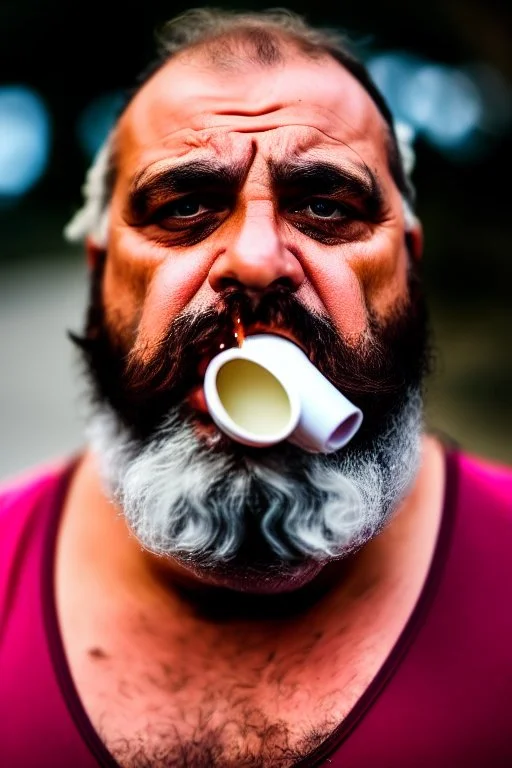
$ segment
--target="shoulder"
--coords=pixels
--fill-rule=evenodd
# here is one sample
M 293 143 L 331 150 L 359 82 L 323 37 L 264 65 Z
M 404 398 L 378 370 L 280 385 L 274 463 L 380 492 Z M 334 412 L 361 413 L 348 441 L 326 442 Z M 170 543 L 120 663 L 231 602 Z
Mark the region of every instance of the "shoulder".
M 67 462 L 61 460 L 31 468 L 19 474 L 0 480 L 0 520 L 4 519 L 8 510 L 14 507 L 24 506 L 42 493 L 57 481 L 59 477 L 65 470 Z
M 490 503 L 512 514 L 512 467 L 505 464 L 468 453 L 460 452 L 457 456 L 459 492 L 463 494 L 469 502 L 472 498 L 475 502 L 484 503 Z
M 451 543 L 450 557 L 455 562 L 465 563 L 477 576 L 478 582 L 482 582 L 482 574 L 492 572 L 499 583 L 492 585 L 495 592 L 506 583 L 509 590 L 512 576 L 510 553 L 512 546 L 512 469 L 500 463 L 467 453 L 456 451 L 448 456 L 447 490 L 445 500 L 446 517 Z
M 46 535 L 59 503 L 59 489 L 63 487 L 73 465 L 74 461 L 66 460 L 38 467 L 1 483 L 0 488 L 0 626 L 2 622 L 2 613 L 12 602 L 19 589 L 22 580 L 35 573 L 41 548 L 46 540 Z
M 7 549 L 27 531 L 41 503 L 44 499 L 52 497 L 71 467 L 72 462 L 69 458 L 59 460 L 32 468 L 18 475 L 0 481 L 0 551 L 5 555 Z

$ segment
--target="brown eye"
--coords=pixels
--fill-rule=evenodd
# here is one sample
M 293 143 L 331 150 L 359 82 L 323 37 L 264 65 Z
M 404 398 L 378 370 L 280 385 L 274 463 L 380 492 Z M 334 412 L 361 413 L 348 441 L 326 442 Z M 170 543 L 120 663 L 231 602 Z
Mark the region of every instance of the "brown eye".
M 292 213 L 305 215 L 314 219 L 333 220 L 338 220 L 345 219 L 350 216 L 351 212 L 347 207 L 336 201 L 323 198 L 315 198 L 305 202 L 293 209 Z M 351 217 L 354 217 L 353 212 Z
M 199 202 L 199 200 L 191 198 L 184 198 L 166 206 L 164 212 L 166 218 L 188 218 L 196 216 L 205 212 L 207 208 Z
M 302 233 L 319 242 L 329 245 L 335 245 L 351 241 L 368 235 L 370 230 L 362 215 L 357 209 L 346 203 L 327 197 L 309 197 L 287 208 L 288 217 L 291 224 Z
M 339 218 L 341 214 L 339 205 L 327 200 L 317 200 L 310 203 L 309 208 L 314 215 L 324 218 Z
M 138 225 L 145 229 L 147 236 L 165 247 L 174 246 L 189 246 L 195 244 L 208 237 L 225 219 L 229 214 L 231 207 L 230 200 L 219 194 L 191 194 L 177 199 L 168 201 L 153 211 L 149 217 Z

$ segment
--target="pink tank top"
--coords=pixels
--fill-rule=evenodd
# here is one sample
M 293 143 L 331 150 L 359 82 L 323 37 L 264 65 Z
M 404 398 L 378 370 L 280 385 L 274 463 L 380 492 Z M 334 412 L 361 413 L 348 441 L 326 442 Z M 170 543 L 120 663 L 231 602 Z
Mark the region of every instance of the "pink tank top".
M 342 768 L 512 768 L 512 472 L 454 452 L 447 453 L 447 475 L 443 518 L 433 561 L 417 604 L 397 642 L 373 682 L 338 729 L 314 754 L 300 763 L 301 768 L 321 765 Z M 70 463 L 0 492 L 0 765 L 4 768 L 118 768 L 89 721 L 72 682 L 57 622 L 53 590 L 53 563 L 58 520 L 75 462 Z

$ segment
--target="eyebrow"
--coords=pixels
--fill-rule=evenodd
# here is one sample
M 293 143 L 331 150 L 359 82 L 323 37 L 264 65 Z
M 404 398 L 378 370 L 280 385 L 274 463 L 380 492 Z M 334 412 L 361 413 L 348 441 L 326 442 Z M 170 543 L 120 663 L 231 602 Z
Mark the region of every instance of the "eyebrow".
M 307 196 L 318 195 L 341 196 L 348 197 L 361 205 L 369 217 L 377 217 L 384 209 L 384 193 L 376 175 L 365 165 L 359 165 L 349 169 L 324 161 L 305 160 L 307 161 L 297 161 L 271 162 L 270 169 L 273 182 L 276 188 L 282 191 Z
M 348 197 L 362 207 L 369 218 L 377 218 L 384 210 L 384 194 L 376 176 L 366 165 L 356 166 L 353 170 L 323 161 L 306 160 L 270 161 L 269 166 L 273 185 L 281 193 L 305 196 L 323 195 Z M 127 211 L 136 219 L 142 218 L 151 208 L 174 194 L 181 195 L 208 189 L 234 193 L 242 184 L 247 172 L 246 167 L 233 163 L 223 163 L 202 160 L 152 171 L 146 168 L 135 176 L 129 188 L 127 199 Z
M 129 188 L 127 200 L 128 210 L 137 218 L 142 216 L 154 205 L 167 199 L 170 194 L 185 194 L 206 189 L 222 189 L 226 191 L 235 191 L 241 184 L 245 174 L 244 168 L 237 164 L 219 163 L 208 161 L 195 161 L 184 164 L 153 171 L 146 169 L 135 176 Z

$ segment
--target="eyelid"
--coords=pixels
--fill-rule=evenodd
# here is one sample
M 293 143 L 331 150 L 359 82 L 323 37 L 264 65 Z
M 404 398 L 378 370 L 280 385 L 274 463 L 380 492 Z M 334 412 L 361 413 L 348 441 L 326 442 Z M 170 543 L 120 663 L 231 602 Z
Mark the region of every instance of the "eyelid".
M 341 212 L 351 213 L 354 215 L 361 215 L 361 212 L 355 207 L 346 202 L 330 196 L 318 194 L 320 195 L 313 195 L 305 197 L 297 201 L 290 202 L 284 207 L 291 212 L 302 210 L 312 204 L 319 201 L 331 204 L 339 208 Z
M 151 218 L 156 218 L 174 215 L 170 211 L 175 207 L 188 202 L 195 203 L 204 210 L 195 215 L 208 214 L 209 212 L 216 213 L 228 207 L 228 202 L 222 199 L 219 195 L 200 193 L 188 193 L 170 200 L 168 200 L 155 208 Z

